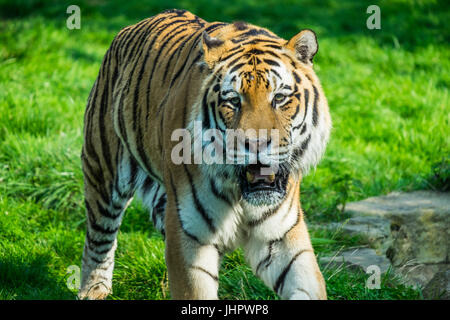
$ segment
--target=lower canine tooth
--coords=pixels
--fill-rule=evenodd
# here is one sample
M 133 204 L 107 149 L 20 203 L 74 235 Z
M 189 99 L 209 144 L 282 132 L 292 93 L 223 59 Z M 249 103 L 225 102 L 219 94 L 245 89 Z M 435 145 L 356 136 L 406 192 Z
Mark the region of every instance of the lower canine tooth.
M 246 177 L 248 182 L 252 182 L 254 179 L 254 175 L 247 171 L 246 173 Z
M 268 178 L 270 182 L 274 182 L 275 180 L 275 173 L 274 175 L 273 173 L 269 175 Z

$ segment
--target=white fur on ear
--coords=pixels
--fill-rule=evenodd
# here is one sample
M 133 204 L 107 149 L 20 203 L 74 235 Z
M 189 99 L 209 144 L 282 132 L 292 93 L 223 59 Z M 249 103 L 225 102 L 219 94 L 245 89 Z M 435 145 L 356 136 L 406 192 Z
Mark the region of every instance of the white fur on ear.
M 313 57 L 317 53 L 318 49 L 318 44 L 317 40 L 316 35 L 312 30 L 306 29 L 299 33 L 289 40 L 288 45 L 292 49 L 293 49 L 297 56 L 299 60 L 305 63 L 312 63 Z

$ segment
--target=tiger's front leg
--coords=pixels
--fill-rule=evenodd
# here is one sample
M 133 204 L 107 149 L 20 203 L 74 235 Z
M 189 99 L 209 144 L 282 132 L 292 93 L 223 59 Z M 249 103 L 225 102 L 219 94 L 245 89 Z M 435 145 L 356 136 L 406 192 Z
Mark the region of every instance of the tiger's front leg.
M 203 243 L 194 235 L 190 233 L 182 226 L 179 218 L 180 210 L 174 199 L 168 201 L 166 209 L 166 247 L 165 252 L 168 274 L 170 291 L 172 299 L 204 299 L 213 300 L 218 299 L 217 293 L 218 287 L 219 253 L 217 248 L 213 245 Z
M 278 209 L 257 219 L 249 221 L 250 236 L 244 247 L 247 258 L 255 274 L 257 275 L 283 299 L 306 300 L 327 299 L 325 283 L 316 260 L 299 202 L 299 182 L 291 188 L 288 196 L 283 202 Z

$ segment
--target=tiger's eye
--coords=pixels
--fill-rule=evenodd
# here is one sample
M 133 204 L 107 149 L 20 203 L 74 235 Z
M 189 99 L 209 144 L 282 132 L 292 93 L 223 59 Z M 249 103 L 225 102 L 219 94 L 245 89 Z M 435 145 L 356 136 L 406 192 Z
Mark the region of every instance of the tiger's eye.
M 234 105 L 237 106 L 241 105 L 240 104 L 240 98 L 238 97 L 234 97 L 230 99 L 229 98 L 229 102 Z
M 282 102 L 285 98 L 286 97 L 282 94 L 279 93 L 274 96 L 274 100 L 277 104 L 278 103 Z

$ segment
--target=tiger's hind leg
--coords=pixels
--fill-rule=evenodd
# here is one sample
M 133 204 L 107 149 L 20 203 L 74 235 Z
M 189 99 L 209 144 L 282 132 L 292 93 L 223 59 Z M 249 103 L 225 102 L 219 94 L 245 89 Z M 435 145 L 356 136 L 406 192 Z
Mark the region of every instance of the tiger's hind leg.
M 95 157 L 86 158 L 84 151 L 82 157 L 85 185 L 85 199 L 87 218 L 87 229 L 83 254 L 81 287 L 78 295 L 80 299 L 104 299 L 112 290 L 112 276 L 114 265 L 114 256 L 117 245 L 117 235 L 125 210 L 132 198 L 140 171 L 137 164 L 127 151 L 119 147 L 116 159 L 115 171 L 112 176 L 103 172 L 107 171 L 94 161 Z

